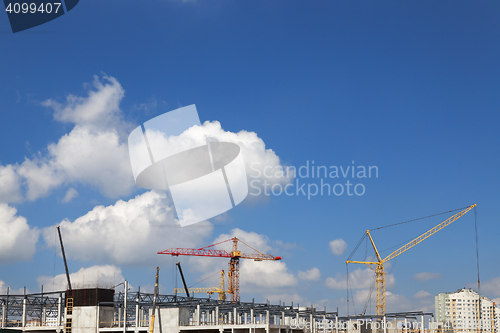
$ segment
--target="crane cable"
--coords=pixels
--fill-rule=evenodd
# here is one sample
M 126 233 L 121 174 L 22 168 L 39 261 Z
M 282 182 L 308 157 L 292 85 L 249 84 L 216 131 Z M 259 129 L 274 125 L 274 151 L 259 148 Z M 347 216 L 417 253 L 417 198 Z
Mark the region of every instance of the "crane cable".
M 449 213 L 460 210 L 463 210 L 471 206 L 467 206 L 465 207 L 456 209 L 440 213 L 435 214 L 428 216 L 415 219 L 397 223 L 372 229 L 370 229 L 370 231 L 377 230 L 385 228 L 403 224 L 420 220 L 424 219 L 441 215 Z
M 188 287 L 191 288 L 196 285 L 216 275 L 216 274 L 220 274 L 220 271 L 217 271 L 217 272 L 207 277 L 206 278 L 199 281 Z
M 480 275 L 479 262 L 478 243 L 478 239 L 477 220 L 477 212 L 476 207 L 474 207 L 475 225 L 475 232 L 476 248 L 476 252 L 477 268 L 478 286 L 478 292 L 480 295 Z

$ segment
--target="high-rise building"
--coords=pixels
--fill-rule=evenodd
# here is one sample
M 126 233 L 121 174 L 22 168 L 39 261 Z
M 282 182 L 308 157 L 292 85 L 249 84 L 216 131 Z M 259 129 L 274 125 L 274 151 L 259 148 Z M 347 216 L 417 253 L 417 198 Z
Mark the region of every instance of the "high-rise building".
M 487 332 L 496 333 L 500 322 L 500 310 L 493 301 L 486 297 L 482 296 L 472 289 L 468 288 L 463 288 L 451 293 L 441 293 L 435 296 L 435 307 L 436 321 L 446 327 L 453 328 L 460 331 L 467 332 Z

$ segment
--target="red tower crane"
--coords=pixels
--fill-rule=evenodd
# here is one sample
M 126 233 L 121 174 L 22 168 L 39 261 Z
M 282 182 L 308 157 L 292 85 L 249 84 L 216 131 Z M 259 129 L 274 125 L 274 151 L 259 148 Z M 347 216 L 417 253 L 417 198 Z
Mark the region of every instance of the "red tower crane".
M 248 259 L 254 259 L 255 261 L 270 260 L 280 260 L 283 258 L 276 255 L 276 257 L 269 254 L 264 254 L 253 248 L 235 237 L 230 239 L 198 249 L 188 248 L 173 248 L 156 253 L 159 254 L 169 254 L 173 256 L 185 255 L 194 256 L 221 257 L 230 258 L 228 274 L 229 284 L 228 290 L 231 295 L 231 301 L 237 302 L 240 300 L 239 293 L 239 258 Z M 232 250 L 229 254 L 226 250 L 211 249 L 208 248 L 224 243 L 229 241 L 233 241 Z M 243 253 L 238 250 L 238 241 L 244 244 L 258 253 L 251 254 Z

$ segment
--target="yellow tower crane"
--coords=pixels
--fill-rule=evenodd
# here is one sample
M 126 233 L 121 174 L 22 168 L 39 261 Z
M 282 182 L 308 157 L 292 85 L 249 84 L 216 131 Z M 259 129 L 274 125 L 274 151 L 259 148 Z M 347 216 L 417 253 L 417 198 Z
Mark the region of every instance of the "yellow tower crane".
M 196 293 L 206 293 L 210 295 L 217 293 L 218 295 L 218 300 L 226 300 L 226 293 L 230 293 L 230 291 L 225 289 L 224 276 L 225 274 L 223 269 L 220 274 L 220 280 L 219 287 L 208 287 L 188 288 L 188 290 L 189 294 Z M 186 292 L 185 288 L 174 288 L 174 294 L 181 293 L 186 293 Z
M 363 261 L 347 260 L 345 264 L 354 263 L 366 264 L 369 267 L 375 270 L 376 298 L 376 315 L 385 315 L 385 271 L 384 264 L 394 258 L 418 244 L 424 240 L 450 224 L 462 216 L 476 206 L 476 203 L 466 208 L 460 212 L 452 216 L 443 222 L 432 228 L 406 244 L 393 252 L 383 259 L 379 253 L 368 229 L 363 237 L 368 236 L 375 253 L 377 261 Z

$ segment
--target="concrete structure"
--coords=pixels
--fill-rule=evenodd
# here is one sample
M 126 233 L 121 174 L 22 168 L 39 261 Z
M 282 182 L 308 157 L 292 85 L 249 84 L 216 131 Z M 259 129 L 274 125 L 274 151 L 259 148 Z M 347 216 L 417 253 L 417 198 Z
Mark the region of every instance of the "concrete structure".
M 191 298 L 172 295 L 157 295 L 156 300 L 157 305 L 154 329 L 154 333 L 193 333 L 197 332 L 216 333 L 395 333 L 424 333 L 420 328 L 429 323 L 424 322 L 424 317 L 429 318 L 430 323 L 434 322 L 432 313 L 415 312 L 395 313 L 377 316 L 338 317 L 337 313 L 313 308 L 281 304 L 275 305 L 267 303 L 221 301 L 208 298 Z M 2 328 L 17 329 L 24 332 L 72 333 L 148 333 L 152 311 L 153 295 L 139 292 L 129 293 L 126 281 L 124 291 L 115 294 L 113 290 L 94 288 L 52 293 L 21 295 L 0 295 Z M 427 333 L 439 333 L 431 328 L 426 329 Z
M 16 295 L 0 295 L 1 328 L 11 328 L 26 332 L 45 331 L 49 333 L 104 333 L 149 332 L 150 317 L 152 313 L 153 295 L 139 292 L 129 294 L 126 281 L 124 291 L 117 294 L 112 290 L 94 288 L 52 293 Z M 331 325 L 338 321 L 337 312 L 318 311 L 313 308 L 296 307 L 283 305 L 273 305 L 266 303 L 221 301 L 208 298 L 190 298 L 173 295 L 158 295 L 156 301 L 157 307 L 154 333 L 175 333 L 199 331 L 226 333 L 257 333 L 304 332 L 319 333 L 325 331 L 321 325 L 328 324 L 331 332 L 340 332 Z M 115 295 L 108 299 L 109 294 Z
M 463 288 L 451 293 L 441 293 L 435 296 L 435 306 L 436 318 L 439 323 L 440 327 L 452 329 L 464 332 L 496 332 L 500 323 L 499 319 L 500 315 L 500 309 L 489 298 L 482 296 L 472 289 L 468 288 Z

